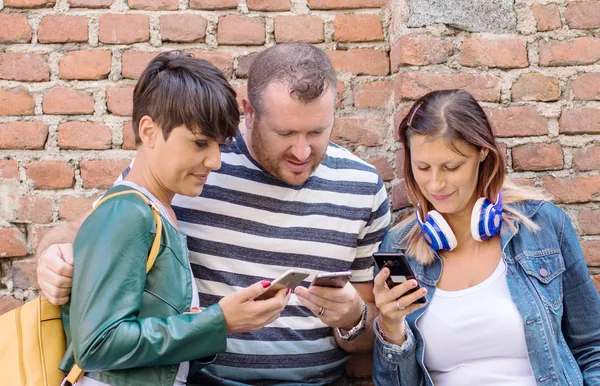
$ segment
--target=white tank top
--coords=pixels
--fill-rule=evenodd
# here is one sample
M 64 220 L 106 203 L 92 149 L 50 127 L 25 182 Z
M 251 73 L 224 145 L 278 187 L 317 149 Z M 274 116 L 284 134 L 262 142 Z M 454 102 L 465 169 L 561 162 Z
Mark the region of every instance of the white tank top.
M 535 386 L 536 382 L 528 356 L 522 319 L 511 297 L 506 278 L 506 266 L 502 258 L 497 268 L 485 281 L 467 289 L 456 291 L 447 291 L 436 289 L 427 310 L 416 322 L 424 340 L 424 363 L 436 386 L 453 386 L 476 385 L 497 386 L 504 385 Z

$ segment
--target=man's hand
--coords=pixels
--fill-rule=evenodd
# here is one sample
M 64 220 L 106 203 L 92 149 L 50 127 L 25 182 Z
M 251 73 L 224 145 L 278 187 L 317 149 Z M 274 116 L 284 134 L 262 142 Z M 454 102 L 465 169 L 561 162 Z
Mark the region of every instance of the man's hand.
M 337 327 L 344 330 L 348 330 L 357 325 L 361 318 L 363 309 L 363 301 L 353 285 L 349 282 L 342 288 L 332 288 L 320 286 L 311 286 L 307 289 L 301 286 L 296 287 L 294 291 L 301 303 L 308 308 L 326 324 L 332 327 Z
M 40 255 L 37 268 L 37 273 L 38 283 L 43 295 L 52 303 L 56 305 L 61 305 L 67 303 L 71 293 L 73 269 L 73 244 L 52 244 Z

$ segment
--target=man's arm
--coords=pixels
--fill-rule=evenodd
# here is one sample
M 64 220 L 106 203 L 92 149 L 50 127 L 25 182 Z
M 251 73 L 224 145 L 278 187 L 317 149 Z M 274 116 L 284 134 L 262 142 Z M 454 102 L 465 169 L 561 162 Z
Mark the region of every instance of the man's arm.
M 351 353 L 367 352 L 372 350 L 374 342 L 373 322 L 379 313 L 379 311 L 374 302 L 373 287 L 373 283 L 366 283 L 364 284 L 354 284 L 354 287 L 367 306 L 367 313 L 365 331 L 354 340 L 350 341 L 342 339 L 337 332 L 334 334 L 337 344 L 345 351 Z M 360 319 L 359 317 L 354 325 L 358 324 Z
M 68 302 L 72 284 L 73 260 L 73 249 L 72 245 L 78 230 L 85 219 L 92 211 L 90 210 L 78 219 L 69 223 L 58 225 L 44 234 L 39 243 L 36 252 L 37 259 L 38 263 L 37 268 L 37 274 L 38 284 L 43 295 L 52 303 L 58 305 L 64 304 Z

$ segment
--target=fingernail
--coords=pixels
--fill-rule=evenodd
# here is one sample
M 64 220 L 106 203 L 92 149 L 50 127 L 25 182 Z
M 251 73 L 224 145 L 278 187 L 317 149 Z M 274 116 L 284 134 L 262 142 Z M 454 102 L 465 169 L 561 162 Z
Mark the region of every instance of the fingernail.
M 271 284 L 271 282 L 267 280 L 263 280 L 262 282 L 261 280 L 261 284 L 263 288 L 268 288 Z
M 286 295 L 290 294 L 292 290 L 293 289 L 289 288 L 286 290 Z
M 417 284 L 416 280 L 411 280 L 411 285 L 412 287 L 416 287 L 417 285 Z
M 200 310 L 199 309 L 198 307 L 192 307 L 191 310 L 192 312 L 196 312 Z

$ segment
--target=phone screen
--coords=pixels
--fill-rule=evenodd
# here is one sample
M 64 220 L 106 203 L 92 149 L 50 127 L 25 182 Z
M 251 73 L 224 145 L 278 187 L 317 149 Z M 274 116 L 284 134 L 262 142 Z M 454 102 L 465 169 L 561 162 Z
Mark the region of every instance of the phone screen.
M 403 252 L 378 252 L 373 254 L 373 258 L 380 270 L 386 267 L 390 270 L 390 275 L 386 281 L 388 288 L 392 288 L 404 282 L 415 278 L 414 274 Z M 406 292 L 407 295 L 419 289 L 419 285 L 416 287 Z M 424 303 L 427 301 L 422 297 L 417 300 L 418 303 Z

